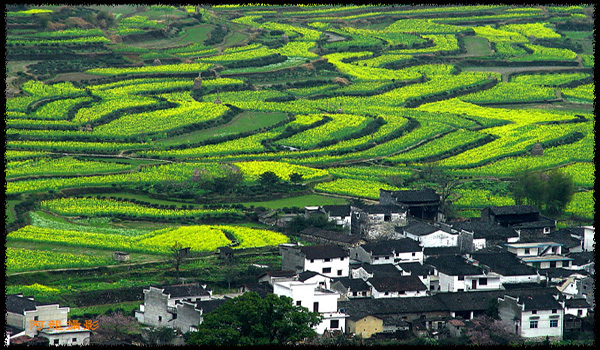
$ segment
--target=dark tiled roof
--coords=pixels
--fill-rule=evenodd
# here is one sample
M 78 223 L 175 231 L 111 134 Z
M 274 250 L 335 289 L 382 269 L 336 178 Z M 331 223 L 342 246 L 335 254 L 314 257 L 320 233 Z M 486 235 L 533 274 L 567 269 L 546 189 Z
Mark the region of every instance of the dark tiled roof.
M 396 266 L 392 264 L 377 264 L 373 265 L 367 264 L 362 264 L 359 266 L 352 266 L 353 270 L 354 269 L 361 267 L 370 274 L 371 274 L 375 277 L 394 277 L 401 276 L 402 272 Z
M 540 274 L 548 275 L 549 278 L 561 278 L 568 277 L 574 274 L 589 275 L 589 273 L 583 269 L 579 270 L 572 270 L 561 268 L 549 268 L 551 269 L 546 269 L 540 272 Z
M 420 278 L 414 275 L 408 276 L 401 276 L 392 278 L 388 277 L 376 277 L 370 278 L 367 282 L 371 284 L 377 291 L 382 292 L 414 291 L 420 291 L 427 290 L 427 288 L 420 279 Z
M 444 255 L 453 255 L 460 254 L 460 248 L 452 246 L 450 247 L 425 247 L 423 251 L 424 255 L 427 257 L 437 256 Z
M 440 200 L 440 196 L 432 189 L 428 188 L 425 188 L 421 190 L 411 190 L 391 191 L 391 196 L 396 199 L 397 203 L 407 203 L 405 204 L 428 202 L 437 202 Z
M 471 254 L 473 259 L 484 265 L 489 267 L 491 271 L 495 272 L 504 276 L 533 275 L 537 275 L 537 270 L 530 266 L 523 264 L 520 259 L 515 256 L 515 255 L 508 252 L 496 253 L 483 253 L 475 252 Z
M 467 263 L 461 256 L 455 255 L 441 255 L 439 256 L 431 257 L 427 258 L 427 263 L 433 265 L 438 271 L 448 275 L 456 276 L 461 275 L 478 275 L 482 274 L 482 269 Z
M 255 292 L 259 294 L 262 298 L 266 297 L 267 294 L 272 294 L 274 290 L 272 285 L 269 283 L 248 283 L 243 285 L 247 292 L 248 291 Z
M 422 249 L 419 244 L 419 243 L 411 239 L 404 238 L 406 239 L 388 240 L 381 240 L 379 241 L 366 243 L 361 246 L 365 251 L 370 252 L 375 256 L 386 256 L 392 254 L 393 251 L 397 253 L 410 252 L 420 252 Z
M 406 212 L 406 209 L 400 207 L 395 205 L 364 205 L 359 208 L 366 213 L 371 214 L 385 214 L 398 213 L 402 213 Z
M 545 310 L 560 309 L 562 308 L 560 304 L 554 297 L 552 294 L 537 294 L 535 295 L 523 295 L 519 296 L 518 301 L 519 304 L 524 304 L 524 310 Z
M 575 260 L 572 261 L 573 264 L 578 266 L 593 262 L 595 261 L 595 259 L 594 252 L 578 252 L 574 253 L 570 253 L 566 256 Z
M 590 305 L 585 298 L 573 298 L 571 299 L 566 299 L 565 302 L 565 306 L 571 308 L 590 308 Z
M 6 311 L 8 312 L 25 315 L 24 314 L 25 311 L 31 311 L 36 310 L 36 306 L 43 305 L 50 305 L 48 304 L 43 304 L 34 300 L 30 300 L 27 298 L 17 294 L 7 294 L 5 299 Z
M 322 206 L 325 212 L 330 216 L 340 217 L 349 216 L 351 208 L 350 205 L 324 205 Z
M 555 221 L 551 219 L 545 218 L 540 216 L 540 219 L 535 221 L 530 221 L 519 223 L 513 225 L 511 226 L 517 229 L 529 229 L 538 228 L 551 227 L 555 227 Z
M 538 207 L 531 205 L 510 205 L 508 206 L 490 206 L 489 208 L 492 213 L 496 215 L 511 215 L 530 214 L 535 213 L 535 214 L 539 213 Z
M 164 289 L 164 294 L 168 294 L 172 298 L 177 298 L 189 296 L 210 296 L 209 292 L 198 283 L 194 283 L 174 285 L 158 287 Z
M 318 273 L 313 271 L 304 271 L 298 274 L 298 281 L 304 282 L 305 281 L 315 276 L 320 275 L 322 275 Z
M 226 303 L 226 302 L 231 299 L 210 299 L 212 300 L 198 301 L 196 304 L 196 309 L 202 309 L 202 313 L 205 314 L 209 313 L 215 310 L 222 305 Z
M 447 306 L 434 296 L 425 296 L 423 297 L 391 298 L 383 298 L 375 299 L 369 298 L 365 299 L 361 298 L 338 302 L 338 309 L 344 309 L 346 313 L 350 315 L 350 319 L 357 320 L 369 315 L 380 317 L 396 314 L 407 313 L 416 313 L 442 311 L 447 311 Z
M 498 225 L 488 222 L 477 220 L 472 220 L 468 221 L 458 222 L 452 224 L 452 227 L 458 230 L 463 230 L 473 232 L 473 238 L 499 239 L 506 239 L 510 237 L 518 237 L 518 233 L 514 229 Z
M 413 222 L 402 228 L 405 232 L 419 236 L 426 235 L 430 234 L 437 231 L 441 231 L 454 234 L 450 229 L 444 226 L 436 226 L 423 222 Z
M 307 259 L 317 259 L 334 258 L 349 257 L 348 252 L 340 246 L 336 245 L 317 245 L 313 246 L 303 246 L 300 248 L 301 252 L 305 255 Z
M 260 277 L 268 276 L 273 277 L 293 277 L 297 275 L 297 273 L 293 270 L 281 270 L 277 271 L 268 271 L 262 274 Z
M 370 290 L 370 288 L 368 284 L 362 279 L 353 279 L 346 277 L 344 278 L 339 278 L 335 279 L 333 283 L 338 282 L 347 288 L 350 288 L 350 291 L 366 291 Z
M 417 262 L 412 262 L 414 263 L 401 263 L 397 265 L 402 269 L 402 270 L 411 272 L 412 275 L 424 276 L 433 274 L 434 268 L 434 267 L 428 264 L 421 264 Z
M 449 311 L 486 310 L 489 306 L 490 300 L 496 300 L 504 295 L 504 291 L 500 290 L 495 290 L 493 291 L 460 292 L 448 293 L 439 293 L 435 295 L 442 303 L 446 305 Z
M 318 238 L 322 238 L 331 241 L 353 244 L 360 242 L 360 236 L 340 232 L 325 230 L 319 228 L 313 227 L 309 227 L 300 232 L 305 235 L 312 236 Z

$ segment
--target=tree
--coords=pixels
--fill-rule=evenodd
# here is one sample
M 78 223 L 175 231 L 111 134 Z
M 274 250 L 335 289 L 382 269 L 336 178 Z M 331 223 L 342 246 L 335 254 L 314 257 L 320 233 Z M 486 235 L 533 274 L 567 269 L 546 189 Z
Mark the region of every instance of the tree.
M 290 183 L 291 182 L 296 184 L 302 182 L 303 178 L 303 175 L 296 172 L 289 174 Z
M 94 330 L 91 337 L 91 341 L 96 343 L 108 340 L 114 340 L 129 341 L 135 338 L 135 334 L 140 333 L 140 326 L 136 319 L 130 316 L 127 316 L 120 312 L 116 312 L 109 315 L 101 315 L 96 318 L 98 328 Z
M 547 186 L 548 188 L 546 202 L 546 213 L 553 215 L 557 215 L 561 214 L 572 199 L 575 191 L 575 186 L 572 177 L 558 170 L 553 170 L 548 173 Z
M 172 263 L 176 270 L 177 278 L 179 277 L 180 266 L 183 262 L 184 256 L 181 249 L 184 247 L 179 243 L 180 242 L 175 241 L 174 245 L 170 247 L 170 252 L 172 259 Z
M 314 337 L 316 333 L 312 327 L 318 324 L 322 318 L 317 312 L 310 312 L 304 307 L 293 305 L 290 297 L 268 294 L 264 299 L 254 292 L 248 292 L 238 297 L 231 299 L 212 312 L 205 315 L 204 320 L 199 326 L 197 331 L 190 335 L 187 340 L 187 344 L 193 345 L 222 346 L 280 345 L 293 344 L 306 338 Z
M 453 216 L 454 212 L 450 198 L 455 194 L 456 189 L 460 183 L 457 178 L 449 174 L 440 168 L 437 162 L 427 163 L 423 171 L 423 178 L 432 184 L 433 189 L 440 195 L 440 210 L 446 218 Z
M 525 204 L 534 205 L 548 214 L 553 215 L 560 215 L 572 199 L 575 189 L 572 177 L 558 170 L 554 170 L 547 172 L 536 172 L 526 169 L 519 172 L 514 175 L 515 179 L 511 187 L 512 192 L 516 205 Z
M 522 340 L 519 336 L 511 331 L 509 326 L 501 321 L 495 320 L 488 316 L 484 315 L 475 318 L 471 321 L 473 327 L 469 327 L 466 332 L 466 336 L 470 339 L 473 345 L 502 345 L 517 344 Z
M 265 189 L 270 189 L 279 184 L 280 180 L 281 180 L 278 175 L 271 171 L 266 171 L 259 176 L 259 180 L 258 180 L 261 186 Z

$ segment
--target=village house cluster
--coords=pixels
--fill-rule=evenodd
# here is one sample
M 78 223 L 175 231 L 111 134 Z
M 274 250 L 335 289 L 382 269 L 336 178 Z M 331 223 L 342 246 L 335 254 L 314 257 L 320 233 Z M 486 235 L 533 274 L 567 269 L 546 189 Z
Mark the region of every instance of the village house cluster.
M 536 207 L 528 205 L 494 206 L 483 209 L 480 218 L 447 223 L 439 211 L 440 196 L 431 189 L 415 191 L 380 191 L 379 205 L 330 205 L 306 207 L 303 216 L 324 215 L 331 221 L 348 228 L 348 234 L 308 227 L 300 236 L 316 245 L 284 244 L 279 246 L 282 262 L 282 270 L 264 272 L 255 283 L 241 286 L 237 294 L 215 295 L 204 285 L 193 283 L 165 286 L 151 286 L 144 290 L 144 302 L 134 315 L 142 325 L 170 327 L 183 333 L 196 331 L 204 315 L 215 310 L 229 299 L 248 291 L 254 291 L 264 296 L 269 293 L 290 297 L 296 305 L 321 314 L 324 318 L 315 328 L 318 334 L 344 334 L 364 337 L 394 337 L 411 332 L 417 336 L 434 338 L 459 336 L 478 324 L 478 316 L 485 315 L 493 304 L 505 329 L 523 338 L 531 340 L 562 340 L 566 331 L 581 329 L 583 320 L 594 315 L 594 226 L 587 226 L 558 229 L 554 220 L 544 217 Z M 19 336 L 41 335 L 56 345 L 76 345 L 89 343 L 89 330 L 81 329 L 60 332 L 29 329 L 30 320 L 60 319 L 65 327 L 68 308 L 41 304 L 21 295 L 9 295 L 6 302 L 10 341 L 15 342 Z M 230 260 L 234 251 L 225 249 L 221 252 Z

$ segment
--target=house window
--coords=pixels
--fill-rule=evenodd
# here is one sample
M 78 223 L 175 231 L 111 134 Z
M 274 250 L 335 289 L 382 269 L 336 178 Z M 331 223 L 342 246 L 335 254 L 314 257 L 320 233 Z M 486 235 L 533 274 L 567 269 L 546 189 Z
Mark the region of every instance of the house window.
M 479 281 L 479 285 L 487 285 L 487 278 L 480 278 Z
M 373 260 L 375 261 L 379 260 L 379 257 L 374 257 Z
M 537 314 L 537 310 L 533 310 L 531 311 L 532 315 L 533 315 Z
M 353 292 L 353 296 L 357 296 L 359 294 L 356 292 L 357 291 Z
M 417 255 L 416 254 L 414 251 L 412 254 L 413 257 Z
M 39 320 L 39 316 L 34 316 L 34 321 L 38 321 Z
M 338 270 L 337 273 L 338 276 L 342 276 L 342 270 Z
M 386 296 L 390 294 L 387 292 L 385 292 L 384 295 L 386 295 Z
M 460 281 L 464 280 L 464 276 L 460 275 L 458 277 L 459 282 Z
M 344 259 L 346 258 L 342 257 L 341 256 L 340 261 L 344 261 Z
M 330 267 L 328 268 L 323 268 L 323 273 L 331 273 L 331 269 Z
M 310 262 L 313 263 L 314 263 L 314 259 L 310 259 Z
M 325 258 L 324 260 L 325 262 L 329 262 L 332 260 L 329 258 Z
M 158 322 L 162 322 L 162 316 L 158 316 Z
M 554 319 L 552 320 L 550 320 L 550 327 L 553 328 L 557 328 L 558 326 L 558 320 Z
M 339 328 L 339 320 L 331 320 L 330 323 L 330 329 L 335 329 Z
M 461 292 L 465 291 L 463 290 L 465 289 L 459 289 L 456 291 Z
M 53 342 L 54 345 L 59 345 L 59 339 L 54 339 Z
M 313 307 L 313 312 L 318 312 L 319 308 L 319 304 L 318 302 L 314 302 Z
M 301 301 L 299 300 L 297 301 L 296 302 L 296 306 L 301 306 Z
M 525 248 L 524 250 L 524 254 L 530 254 L 530 248 Z
M 550 227 L 544 227 L 543 229 L 543 233 L 545 234 L 549 234 L 550 232 Z
M 402 295 L 407 294 L 405 293 L 407 292 L 402 290 L 398 292 L 401 296 Z
M 577 316 L 582 316 L 583 312 L 584 311 L 580 309 L 578 310 L 577 311 Z
M 388 222 L 391 221 L 391 215 L 389 214 L 385 214 L 384 217 L 384 222 Z
M 538 321 L 530 321 L 530 328 L 538 328 Z
M 550 265 L 550 268 L 555 268 L 556 266 L 556 262 L 555 261 L 551 261 L 549 265 Z
M 557 309 L 552 309 L 552 314 L 556 314 L 557 313 Z
M 72 342 L 77 342 L 77 338 L 72 338 Z

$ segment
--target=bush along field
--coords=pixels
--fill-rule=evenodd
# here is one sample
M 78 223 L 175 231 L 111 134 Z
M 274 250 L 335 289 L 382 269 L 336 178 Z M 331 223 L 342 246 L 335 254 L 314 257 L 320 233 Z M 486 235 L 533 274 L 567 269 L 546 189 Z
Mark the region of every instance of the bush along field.
M 12 5 L 7 7 L 6 54 L 6 233 L 8 288 L 24 287 L 43 298 L 77 304 L 69 296 L 105 289 L 135 287 L 174 280 L 173 252 L 176 247 L 190 248 L 189 260 L 176 274 L 200 276 L 217 284 L 225 280 L 243 281 L 262 262 L 277 270 L 276 245 L 298 240 L 280 227 L 265 225 L 263 218 L 303 212 L 303 206 L 339 203 L 377 203 L 380 189 L 394 190 L 431 188 L 444 190 L 434 174 L 443 174 L 456 183 L 447 199 L 449 218 L 474 217 L 486 206 L 515 204 L 512 184 L 523 170 L 542 172 L 557 170 L 573 179 L 574 193 L 568 205 L 554 216 L 560 221 L 587 225 L 593 222 L 595 101 L 592 8 L 584 6 L 413 6 L 400 9 L 377 5 L 328 7 L 246 5 L 183 7 Z M 241 263 L 227 271 L 215 256 L 222 246 L 233 247 Z M 67 281 L 45 270 L 77 269 L 79 276 Z M 84 270 L 108 277 L 94 288 Z M 129 262 L 114 261 L 114 251 L 130 252 Z M 126 263 L 138 278 L 120 270 Z

